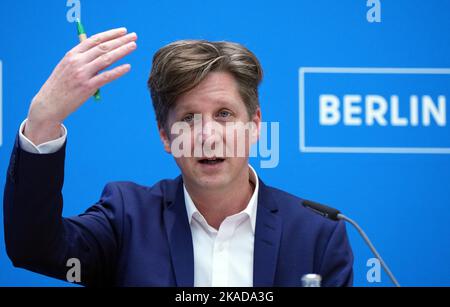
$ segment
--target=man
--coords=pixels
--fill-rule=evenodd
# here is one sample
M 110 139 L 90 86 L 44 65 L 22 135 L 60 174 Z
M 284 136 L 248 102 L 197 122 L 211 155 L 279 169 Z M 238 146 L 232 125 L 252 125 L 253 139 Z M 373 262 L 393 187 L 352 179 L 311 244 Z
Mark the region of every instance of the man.
M 352 284 L 352 268 L 353 258 L 343 223 L 330 221 L 301 206 L 301 199 L 265 185 L 248 164 L 248 147 L 258 139 L 261 119 L 258 97 L 258 86 L 262 78 L 262 69 L 256 57 L 246 47 L 230 42 L 179 41 L 164 47 L 155 54 L 149 85 L 162 142 L 166 151 L 173 154 L 182 174 L 174 180 L 162 180 L 150 188 L 127 182 L 116 182 L 107 184 L 99 201 L 82 215 L 69 218 L 61 218 L 66 132 L 63 121 L 101 87 L 128 72 L 131 66 L 126 64 L 106 72 L 98 73 L 136 49 L 137 35 L 121 28 L 94 35 L 68 52 L 32 101 L 27 119 L 22 123 L 13 151 L 8 171 L 4 197 L 5 238 L 8 255 L 16 266 L 62 279 L 66 278 L 68 259 L 77 258 L 81 265 L 81 285 L 97 286 L 300 286 L 303 274 L 320 273 L 323 286 L 347 286 Z M 244 138 L 236 139 L 243 132 Z

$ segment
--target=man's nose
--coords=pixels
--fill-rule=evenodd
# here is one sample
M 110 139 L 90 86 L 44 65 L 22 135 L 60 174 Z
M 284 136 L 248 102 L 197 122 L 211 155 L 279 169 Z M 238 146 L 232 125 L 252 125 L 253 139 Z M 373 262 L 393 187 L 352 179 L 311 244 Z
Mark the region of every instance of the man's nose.
M 203 115 L 202 118 L 201 128 L 201 132 L 198 136 L 199 140 L 203 145 L 206 141 L 211 142 L 217 142 L 221 140 L 222 130 L 221 132 L 222 126 L 210 116 L 207 116 Z

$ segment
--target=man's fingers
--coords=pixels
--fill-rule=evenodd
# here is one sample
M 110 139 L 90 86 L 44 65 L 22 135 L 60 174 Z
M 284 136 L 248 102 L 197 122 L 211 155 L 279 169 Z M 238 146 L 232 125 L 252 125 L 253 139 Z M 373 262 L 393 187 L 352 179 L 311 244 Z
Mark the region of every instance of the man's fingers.
M 137 36 L 136 33 L 131 33 L 124 36 L 119 37 L 102 43 L 92 48 L 85 52 L 81 56 L 81 63 L 85 64 L 89 63 L 96 59 L 102 55 L 106 54 L 126 44 L 137 40 Z
M 125 35 L 127 33 L 127 29 L 124 27 L 110 30 L 100 33 L 94 35 L 82 42 L 72 50 L 75 53 L 83 53 L 100 44 Z
M 96 76 L 89 81 L 90 86 L 95 89 L 96 89 L 100 88 L 109 83 L 119 78 L 131 70 L 131 65 L 129 64 L 125 64 L 108 71 L 106 71 Z
M 89 76 L 93 76 L 102 70 L 106 68 L 135 50 L 137 46 L 135 42 L 133 41 L 122 46 L 97 58 L 90 63 L 86 65 L 86 72 Z

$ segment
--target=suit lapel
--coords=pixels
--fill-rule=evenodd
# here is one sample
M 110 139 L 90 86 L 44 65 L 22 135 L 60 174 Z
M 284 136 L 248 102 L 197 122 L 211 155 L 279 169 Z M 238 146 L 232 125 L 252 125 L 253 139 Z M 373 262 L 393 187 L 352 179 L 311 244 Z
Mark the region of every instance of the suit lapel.
M 259 185 L 258 206 L 255 231 L 254 250 L 254 262 L 253 285 L 256 287 L 268 287 L 273 286 L 275 273 L 277 264 L 282 227 L 281 219 L 278 214 L 278 208 L 275 201 L 271 195 L 269 188 L 259 179 Z M 194 287 L 194 262 L 192 237 L 186 211 L 182 181 L 180 176 L 173 187 L 166 190 L 164 194 L 167 200 L 167 206 L 164 212 L 164 219 L 177 286 L 182 287 Z
M 269 188 L 259 179 L 259 186 L 258 205 L 255 232 L 254 249 L 254 264 L 253 283 L 255 287 L 273 287 L 276 268 L 282 228 L 281 219 L 278 214 L 278 208 L 275 201 L 272 197 Z
M 167 206 L 164 212 L 164 216 L 165 226 L 169 243 L 171 257 L 176 279 L 177 286 L 182 287 L 194 287 L 194 266 L 193 247 L 191 231 L 188 220 L 186 210 L 181 177 L 178 177 L 173 188 L 170 188 L 165 192 L 167 201 Z

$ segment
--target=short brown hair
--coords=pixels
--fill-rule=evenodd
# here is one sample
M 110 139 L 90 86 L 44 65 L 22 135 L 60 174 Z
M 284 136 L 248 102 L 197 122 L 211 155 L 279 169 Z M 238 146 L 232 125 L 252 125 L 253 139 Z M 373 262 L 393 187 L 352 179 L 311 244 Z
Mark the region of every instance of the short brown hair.
M 253 116 L 259 106 L 258 89 L 263 74 L 261 66 L 255 55 L 245 47 L 237 43 L 221 41 L 216 43 L 204 40 L 180 40 L 165 46 L 156 52 L 153 58 L 153 64 L 148 84 L 152 99 L 157 121 L 164 127 L 166 123 L 169 110 L 173 107 L 176 100 L 179 96 L 195 87 L 211 72 L 222 71 L 231 73 L 237 82 L 240 94 L 246 106 L 249 117 Z

